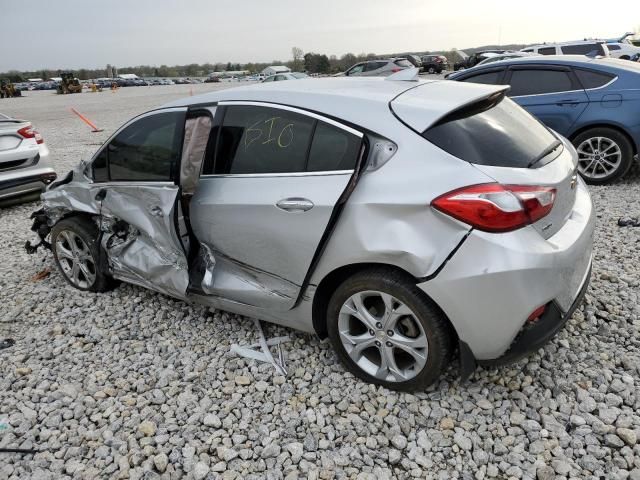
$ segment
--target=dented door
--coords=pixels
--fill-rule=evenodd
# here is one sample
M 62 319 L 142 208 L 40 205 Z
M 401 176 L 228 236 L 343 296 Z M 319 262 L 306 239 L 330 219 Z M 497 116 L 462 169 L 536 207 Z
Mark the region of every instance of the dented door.
M 109 267 L 114 277 L 177 297 L 183 298 L 188 285 L 188 270 L 185 250 L 182 244 L 178 225 L 181 218 L 179 177 L 180 158 L 185 124 L 186 108 L 173 108 L 151 112 L 134 119 L 122 128 L 111 138 L 94 158 L 92 165 L 93 180 L 90 189 L 100 215 L 101 244 L 106 254 Z

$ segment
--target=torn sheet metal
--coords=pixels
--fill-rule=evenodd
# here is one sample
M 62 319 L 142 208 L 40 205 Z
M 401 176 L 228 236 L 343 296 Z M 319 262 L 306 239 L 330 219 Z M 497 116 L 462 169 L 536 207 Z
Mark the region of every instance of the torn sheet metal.
M 245 358 L 253 359 L 262 362 L 272 364 L 279 375 L 287 376 L 287 371 L 286 364 L 281 346 L 282 343 L 290 341 L 288 336 L 277 337 L 267 340 L 265 337 L 260 320 L 254 318 L 254 323 L 259 335 L 259 343 L 254 344 L 247 346 L 240 346 L 236 344 L 231 344 L 231 351 L 236 354 Z M 277 361 L 273 356 L 270 350 L 271 346 L 275 346 L 277 351 Z

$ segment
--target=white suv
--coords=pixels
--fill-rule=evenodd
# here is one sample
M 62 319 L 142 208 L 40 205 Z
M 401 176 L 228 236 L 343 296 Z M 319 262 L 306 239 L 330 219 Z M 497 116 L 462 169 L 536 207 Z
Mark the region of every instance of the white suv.
M 534 53 L 545 55 L 576 55 L 599 56 L 607 57 L 611 56 L 606 44 L 603 41 L 589 40 L 578 41 L 559 43 L 552 43 L 533 46 L 522 49 L 521 52 Z

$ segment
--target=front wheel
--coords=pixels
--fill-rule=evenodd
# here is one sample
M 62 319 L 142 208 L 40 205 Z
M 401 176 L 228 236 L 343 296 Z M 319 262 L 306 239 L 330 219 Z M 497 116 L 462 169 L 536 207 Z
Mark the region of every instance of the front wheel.
M 51 243 L 55 261 L 66 281 L 79 290 L 101 292 L 109 290 L 113 283 L 111 278 L 105 273 L 100 261 L 99 248 L 97 241 L 97 228 L 90 220 L 80 217 L 72 217 L 60 221 L 51 230 Z
M 372 269 L 354 275 L 341 284 L 331 298 L 328 308 L 327 326 L 330 340 L 339 357 L 347 369 L 362 380 L 396 390 L 411 391 L 425 389 L 440 377 L 450 358 L 452 348 L 450 328 L 441 311 L 404 275 L 385 269 Z
M 599 127 L 582 132 L 572 140 L 578 154 L 578 171 L 588 184 L 605 184 L 617 180 L 627 173 L 633 163 L 633 149 L 631 143 L 625 135 L 614 129 L 603 127 Z
M 433 67 L 429 67 L 428 69 L 428 73 L 430 74 L 434 74 L 435 72 L 435 68 Z

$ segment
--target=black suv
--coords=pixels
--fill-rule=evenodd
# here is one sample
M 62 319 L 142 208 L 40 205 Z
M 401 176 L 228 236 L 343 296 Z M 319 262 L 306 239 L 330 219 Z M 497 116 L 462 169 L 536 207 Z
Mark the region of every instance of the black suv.
M 422 61 L 423 71 L 432 74 L 440 74 L 444 70 L 448 70 L 448 61 L 446 57 L 441 55 L 426 55 L 422 57 Z

